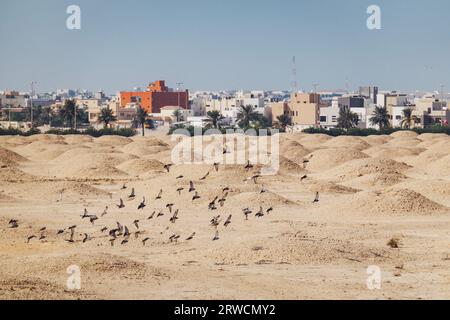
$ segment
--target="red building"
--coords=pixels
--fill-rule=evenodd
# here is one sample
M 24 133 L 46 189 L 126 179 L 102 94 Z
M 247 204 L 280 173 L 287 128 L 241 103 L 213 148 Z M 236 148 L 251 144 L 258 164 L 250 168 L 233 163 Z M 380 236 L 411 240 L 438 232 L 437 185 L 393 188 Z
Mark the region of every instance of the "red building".
M 125 107 L 129 103 L 135 103 L 139 105 L 149 113 L 160 113 L 160 108 L 167 106 L 179 106 L 187 110 L 189 106 L 189 97 L 188 90 L 182 91 L 170 91 L 166 85 L 164 80 L 159 80 L 149 84 L 146 91 L 140 92 L 120 92 L 120 101 L 121 107 Z

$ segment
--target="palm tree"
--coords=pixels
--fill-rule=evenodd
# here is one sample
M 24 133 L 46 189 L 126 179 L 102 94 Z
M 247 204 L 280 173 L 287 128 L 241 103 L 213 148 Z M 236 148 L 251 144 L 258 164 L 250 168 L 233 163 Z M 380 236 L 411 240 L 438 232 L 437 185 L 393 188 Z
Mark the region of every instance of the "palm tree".
M 76 126 L 76 121 L 77 121 L 84 118 L 85 114 L 84 110 L 77 107 L 75 100 L 70 99 L 66 100 L 64 104 L 61 108 L 60 107 L 59 114 L 63 119 L 66 125 L 67 125 L 68 123 L 73 130 Z
M 113 111 L 108 106 L 107 108 L 103 108 L 102 107 L 101 112 L 98 118 L 98 122 L 104 124 L 104 128 L 107 128 L 110 123 L 117 121 L 117 117 L 113 115 Z
M 359 122 L 359 118 L 357 114 L 352 112 L 349 107 L 345 106 L 346 107 L 342 107 L 339 111 L 339 116 L 337 122 L 337 126 L 344 129 L 348 131 L 351 128 L 353 128 L 357 126 Z
M 173 112 L 173 116 L 176 118 L 176 122 L 179 122 L 182 116 L 182 112 L 178 109 Z
M 285 129 L 286 131 L 286 127 L 291 125 L 292 124 L 292 120 L 290 116 L 285 114 L 283 114 L 277 117 L 278 123 L 284 131 Z
M 410 129 L 412 121 L 414 123 L 415 123 L 417 119 L 417 117 L 413 115 L 413 109 L 409 107 L 404 109 L 403 108 L 402 114 L 403 112 L 403 118 L 401 121 L 401 127 L 403 127 L 407 129 Z
M 212 124 L 214 128 L 218 128 L 218 122 L 224 118 L 220 112 L 216 110 L 212 110 L 214 111 L 208 111 L 207 114 L 208 119 Z
M 389 127 L 390 123 L 389 122 L 389 112 L 388 114 L 386 107 L 376 106 L 371 118 L 369 120 L 372 125 L 378 125 L 380 131 L 385 128 Z
M 148 114 L 146 111 L 146 110 L 139 106 L 137 110 L 136 118 L 137 122 L 141 125 L 142 131 L 142 136 L 146 135 L 145 134 L 144 132 L 146 120 L 147 120 Z
M 239 111 L 237 115 L 237 118 L 239 122 L 238 124 L 241 128 L 245 128 L 249 127 L 251 121 L 257 118 L 258 114 L 254 109 L 252 105 L 247 105 L 245 106 L 240 106 Z

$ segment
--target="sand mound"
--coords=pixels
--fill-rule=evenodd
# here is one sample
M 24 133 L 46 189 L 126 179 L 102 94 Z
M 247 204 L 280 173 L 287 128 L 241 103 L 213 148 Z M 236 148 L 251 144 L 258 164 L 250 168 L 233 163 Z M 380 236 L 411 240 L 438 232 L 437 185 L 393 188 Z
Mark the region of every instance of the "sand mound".
M 59 135 L 45 134 L 36 134 L 38 135 L 33 135 L 27 138 L 29 142 L 35 142 L 37 141 L 51 143 L 64 142 L 64 137 Z
M 322 181 L 312 180 L 314 181 L 309 181 L 305 183 L 305 187 L 312 192 L 328 193 L 335 194 L 353 194 L 359 192 L 360 190 L 345 186 L 330 182 L 326 181 Z
M 366 149 L 370 147 L 370 144 L 362 139 L 362 138 L 357 137 L 345 136 L 339 136 L 334 138 L 333 138 L 322 144 L 322 147 L 327 146 L 325 147 L 338 148 L 347 148 L 356 150 L 360 151 Z
M 365 158 L 369 157 L 366 154 L 359 151 L 343 148 L 330 148 L 328 149 L 320 149 L 315 151 L 308 156 L 310 162 L 306 165 L 306 169 L 310 171 L 321 171 L 330 169 L 351 160 Z
M 415 138 L 419 135 L 415 132 L 413 131 L 408 131 L 404 130 L 406 131 L 398 131 L 391 134 L 390 136 L 396 138 Z
M 422 144 L 422 141 L 418 139 L 414 138 L 398 138 L 394 139 L 385 144 L 386 147 L 390 147 L 401 148 L 401 147 L 408 148 L 412 148 L 416 147 L 416 149 L 421 142 Z
M 57 140 L 50 143 L 41 141 L 39 140 L 26 145 L 16 148 L 19 153 L 32 160 L 51 160 L 59 156 L 69 149 L 69 147 L 66 142 Z
M 151 160 L 153 159 L 148 160 L 140 159 L 133 159 L 123 163 L 116 167 L 120 170 L 133 175 L 138 175 L 151 171 L 160 171 L 164 170 L 164 164 L 157 160 Z
M 26 173 L 14 166 L 3 165 L 1 166 L 0 167 L 0 181 L 17 182 L 28 180 L 36 179 L 37 178 L 33 176 L 27 173 Z
M 450 141 L 446 142 L 444 141 L 431 145 L 428 149 L 417 156 L 408 160 L 408 163 L 414 166 L 419 168 L 427 166 L 440 159 L 450 154 Z
M 384 215 L 429 215 L 446 212 L 449 209 L 427 198 L 420 193 L 407 189 L 390 188 L 382 191 L 376 191 L 364 192 L 357 194 L 349 201 L 347 201 L 347 206 L 362 213 L 370 213 Z
M 310 150 L 306 149 L 303 145 L 296 141 L 290 140 L 286 140 L 280 143 L 280 154 L 282 154 L 285 158 L 297 163 L 301 164 L 305 156 L 311 152 Z
M 110 136 L 102 136 L 98 138 L 94 139 L 94 142 L 98 144 L 108 145 L 113 146 L 123 146 L 129 143 L 133 142 L 133 140 L 129 138 L 120 136 L 116 136 L 112 135 Z
M 390 253 L 384 248 L 369 248 L 359 243 L 346 240 L 340 240 L 328 237 L 322 238 L 303 232 L 287 233 L 274 237 L 267 241 L 247 241 L 232 249 L 225 247 L 214 248 L 211 253 L 215 258 L 217 264 L 229 264 L 236 265 L 253 263 L 254 264 L 335 264 L 343 261 L 368 262 L 381 262 L 389 259 Z
M 16 165 L 17 163 L 26 161 L 28 160 L 24 157 L 15 152 L 5 148 L 1 147 L 0 148 L 0 165 Z
M 383 158 L 397 160 L 408 157 L 414 157 L 425 151 L 427 149 L 419 148 L 394 147 L 388 147 L 384 146 L 376 146 L 363 151 L 372 157 L 377 158 Z
M 121 148 L 124 152 L 140 156 L 151 155 L 164 151 L 169 150 L 168 145 L 161 141 L 157 139 L 150 140 L 144 140 L 134 141 L 130 143 Z
M 279 159 L 280 172 L 286 174 L 302 174 L 306 171 L 305 170 L 302 165 L 287 158 L 283 156 L 280 156 Z
M 393 139 L 393 137 L 386 135 L 375 135 L 371 136 L 363 137 L 362 139 L 368 143 L 373 146 L 385 144 L 386 143 Z
M 66 135 L 65 138 L 65 142 L 69 144 L 80 144 L 93 142 L 94 139 L 90 136 L 84 135 Z
M 450 177 L 450 155 L 441 158 L 429 164 L 425 169 L 425 171 L 427 174 L 439 177 Z
M 230 195 L 230 202 L 237 202 L 242 208 L 249 207 L 250 209 L 254 209 L 258 210 L 260 205 L 264 207 L 267 207 L 279 205 L 291 205 L 295 204 L 295 203 L 277 194 L 270 192 L 266 192 L 261 194 L 258 192 L 242 192 L 235 195 Z
M 446 139 L 450 139 L 450 138 L 447 134 L 441 133 L 425 133 L 418 136 L 417 137 L 418 139 L 423 141 L 436 140 Z

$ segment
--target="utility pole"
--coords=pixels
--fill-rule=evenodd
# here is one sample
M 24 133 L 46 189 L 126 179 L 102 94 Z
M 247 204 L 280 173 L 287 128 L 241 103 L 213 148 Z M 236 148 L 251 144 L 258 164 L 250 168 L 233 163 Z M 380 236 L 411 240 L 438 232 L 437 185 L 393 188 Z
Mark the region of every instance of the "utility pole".
M 181 90 L 180 92 L 181 87 L 183 84 L 183 82 L 178 82 L 176 83 L 177 87 L 177 89 L 178 95 L 177 93 L 178 103 L 178 107 L 182 107 L 180 105 L 180 94 Z
M 33 128 L 33 101 L 34 89 L 34 85 L 37 83 L 33 81 L 31 82 L 31 86 L 30 103 L 30 109 L 31 117 L 30 115 L 31 124 L 31 128 Z
M 292 82 L 291 84 L 292 90 L 294 93 L 298 91 L 297 73 L 296 61 L 296 57 L 294 56 L 293 55 L 292 62 L 292 71 L 291 69 Z

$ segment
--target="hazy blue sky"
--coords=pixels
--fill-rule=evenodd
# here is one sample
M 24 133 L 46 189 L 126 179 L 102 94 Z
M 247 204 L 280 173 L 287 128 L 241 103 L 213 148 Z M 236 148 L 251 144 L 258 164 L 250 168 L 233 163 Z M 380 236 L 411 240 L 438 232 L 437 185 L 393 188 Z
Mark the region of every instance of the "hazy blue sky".
M 321 89 L 345 88 L 346 77 L 351 88 L 361 85 L 374 84 L 383 89 L 415 90 L 437 90 L 442 83 L 450 92 L 450 1 L 446 0 L 265 0 L 129 0 L 125 1 L 97 0 L 0 0 L 0 89 L 26 90 L 31 79 L 37 81 L 39 91 L 61 88 L 84 88 L 95 90 L 102 88 L 109 93 L 138 86 L 144 87 L 150 80 L 165 79 L 172 88 L 180 80 L 188 89 L 290 89 L 291 80 L 291 60 L 293 55 L 297 56 L 298 82 L 301 89 L 310 90 L 313 83 L 319 83 Z M 366 8 L 373 3 L 382 8 L 382 30 L 371 31 L 366 28 Z M 79 31 L 66 29 L 66 7 L 72 4 L 80 5 L 82 12 L 82 27 Z

